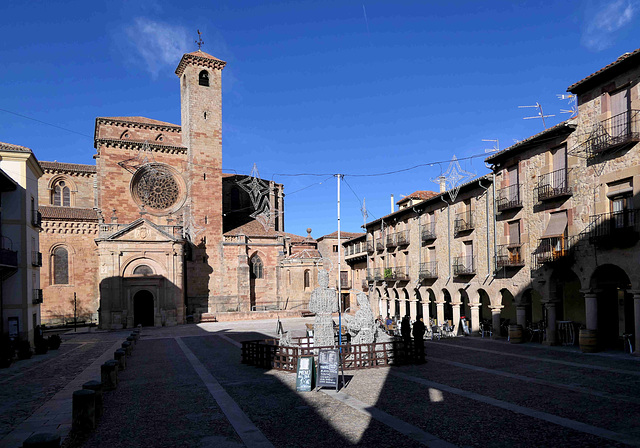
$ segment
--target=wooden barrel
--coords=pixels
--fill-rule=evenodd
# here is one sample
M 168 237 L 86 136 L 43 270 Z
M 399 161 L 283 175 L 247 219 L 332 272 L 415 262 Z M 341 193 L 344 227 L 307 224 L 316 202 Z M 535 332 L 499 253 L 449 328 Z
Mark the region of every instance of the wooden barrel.
M 580 329 L 579 334 L 579 344 L 580 348 L 583 353 L 594 353 L 598 351 L 597 338 L 597 330 Z
M 523 342 L 523 332 L 522 325 L 509 325 L 508 330 L 509 328 L 509 339 L 510 343 L 514 344 L 518 344 Z

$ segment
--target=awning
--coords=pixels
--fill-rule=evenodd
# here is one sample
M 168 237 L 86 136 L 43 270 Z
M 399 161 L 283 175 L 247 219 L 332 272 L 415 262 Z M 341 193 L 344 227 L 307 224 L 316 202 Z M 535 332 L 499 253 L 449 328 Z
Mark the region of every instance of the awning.
M 550 220 L 548 225 L 542 237 L 545 238 L 558 237 L 564 235 L 565 230 L 567 226 L 567 217 L 566 210 L 562 212 L 554 213 L 550 215 Z

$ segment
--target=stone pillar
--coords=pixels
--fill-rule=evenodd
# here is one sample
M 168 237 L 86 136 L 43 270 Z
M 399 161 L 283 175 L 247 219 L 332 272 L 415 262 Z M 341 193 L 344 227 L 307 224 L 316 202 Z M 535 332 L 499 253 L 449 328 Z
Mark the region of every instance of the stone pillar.
M 597 330 L 598 325 L 597 324 L 598 320 L 597 309 L 597 293 L 593 291 L 589 290 L 584 292 L 585 300 L 586 326 L 587 330 Z
M 453 320 L 454 332 L 457 336 L 458 332 L 460 323 L 460 307 L 461 303 L 459 302 L 454 302 L 456 303 L 452 303 L 453 313 Z
M 417 301 L 415 300 L 410 300 L 409 303 L 410 311 L 410 315 L 411 319 L 416 320 L 417 320 Z
M 630 292 L 633 293 L 634 305 L 634 327 L 635 339 L 633 349 L 633 356 L 640 356 L 640 290 L 635 290 Z
M 430 314 L 429 313 L 429 305 L 430 303 L 431 302 L 427 301 L 422 303 L 423 315 L 423 319 L 425 326 L 429 327 Z
M 472 335 L 477 335 L 479 332 L 480 327 L 479 326 L 479 309 L 480 305 L 470 305 L 471 316 L 470 317 L 471 322 L 471 326 L 470 330 Z
M 443 325 L 444 323 L 444 308 L 445 302 L 443 301 L 436 301 L 437 313 L 437 325 Z
M 516 320 L 517 324 L 522 326 L 524 330 L 525 327 L 526 329 L 526 306 L 520 305 L 519 304 L 516 308 L 516 315 L 517 319 Z
M 95 394 L 94 390 L 82 389 L 73 392 L 72 397 L 72 429 L 81 431 L 95 428 Z
M 492 315 L 492 339 L 496 339 L 500 338 L 500 313 L 502 308 L 501 304 L 500 306 L 494 306 L 490 307 Z
M 543 344 L 548 345 L 557 345 L 556 315 L 556 302 L 546 302 L 544 305 L 547 311 L 546 341 L 543 341 Z

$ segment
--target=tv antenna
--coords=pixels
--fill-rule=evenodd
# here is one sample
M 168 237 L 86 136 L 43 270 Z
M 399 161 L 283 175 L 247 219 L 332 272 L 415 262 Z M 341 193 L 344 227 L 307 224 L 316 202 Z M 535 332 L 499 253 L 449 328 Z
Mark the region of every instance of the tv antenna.
M 485 149 L 485 153 L 489 153 L 498 152 L 499 150 L 499 140 L 497 139 L 482 139 L 483 142 L 494 142 L 494 147 L 492 148 Z
M 537 108 L 539 113 L 535 116 L 529 117 L 525 117 L 522 119 L 532 119 L 541 118 L 545 130 L 547 129 L 546 125 L 545 118 L 552 117 L 556 116 L 554 115 L 544 115 L 542 108 L 542 107 L 537 101 L 535 105 L 527 106 L 518 106 L 518 108 Z
M 560 113 L 570 113 L 572 118 L 576 117 L 578 113 L 576 95 L 568 94 L 556 94 L 557 98 L 561 100 L 568 100 L 568 102 L 570 109 L 560 109 Z

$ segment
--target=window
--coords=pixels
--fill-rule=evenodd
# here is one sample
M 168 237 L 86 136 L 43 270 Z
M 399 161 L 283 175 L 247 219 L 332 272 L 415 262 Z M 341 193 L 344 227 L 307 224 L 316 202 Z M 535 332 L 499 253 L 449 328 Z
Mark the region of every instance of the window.
M 199 73 L 199 85 L 209 87 L 209 75 L 207 71 L 205 70 L 204 70 Z
M 509 245 L 519 245 L 520 243 L 520 221 L 513 221 L 515 222 L 510 222 L 508 223 L 509 229 Z
M 310 287 L 310 272 L 309 270 L 305 270 L 304 273 L 304 288 L 306 289 Z
M 70 188 L 64 180 L 59 180 L 53 185 L 52 199 L 51 203 L 55 206 L 63 206 L 70 207 Z
M 145 265 L 139 265 L 134 269 L 133 274 L 134 275 L 142 275 L 144 276 L 153 275 L 153 271 L 149 266 Z
M 68 251 L 63 247 L 57 247 L 53 252 L 53 284 L 69 284 L 69 274 Z
M 252 278 L 257 279 L 262 279 L 263 277 L 263 264 L 259 256 L 257 255 L 256 255 L 250 259 L 250 274 Z
M 336 253 L 338 252 L 338 245 L 333 245 L 333 252 Z

